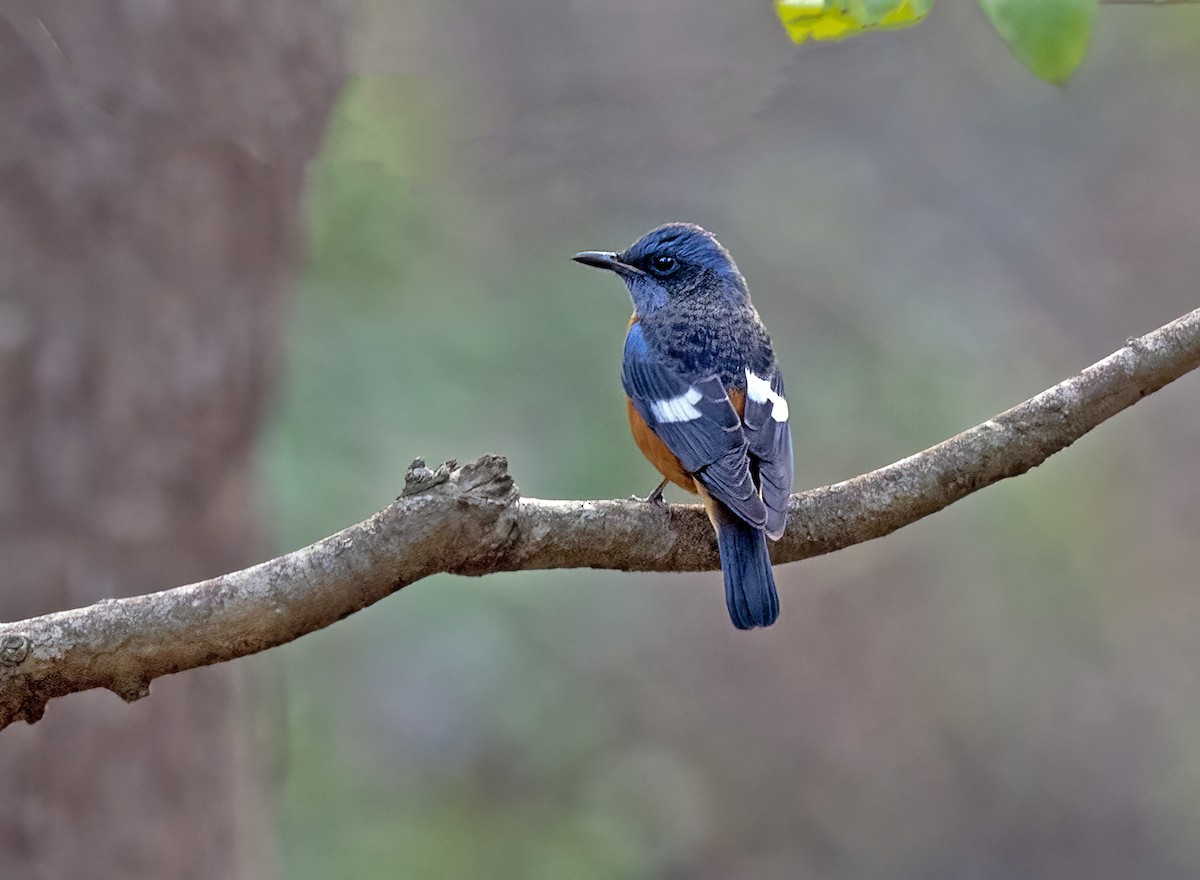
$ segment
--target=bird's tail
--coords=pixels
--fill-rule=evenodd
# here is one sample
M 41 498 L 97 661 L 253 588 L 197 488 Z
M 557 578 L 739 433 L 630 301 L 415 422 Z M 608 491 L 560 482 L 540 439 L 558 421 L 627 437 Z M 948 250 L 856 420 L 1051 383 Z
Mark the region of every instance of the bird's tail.
M 740 629 L 770 626 L 779 616 L 779 603 L 764 531 L 747 524 L 718 503 L 714 514 L 728 611 L 734 625 Z

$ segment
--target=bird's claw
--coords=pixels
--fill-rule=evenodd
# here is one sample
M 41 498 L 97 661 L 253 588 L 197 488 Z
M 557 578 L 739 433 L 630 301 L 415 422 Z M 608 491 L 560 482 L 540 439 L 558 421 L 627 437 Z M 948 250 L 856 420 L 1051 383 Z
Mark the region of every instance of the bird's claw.
M 644 500 L 647 503 L 662 507 L 668 506 L 664 498 L 664 490 L 668 481 L 664 479 Z

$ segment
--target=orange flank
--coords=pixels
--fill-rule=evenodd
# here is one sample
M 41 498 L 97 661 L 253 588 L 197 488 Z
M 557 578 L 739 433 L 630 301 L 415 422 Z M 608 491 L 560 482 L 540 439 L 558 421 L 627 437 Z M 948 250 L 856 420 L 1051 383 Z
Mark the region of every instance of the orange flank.
M 652 465 L 669 481 L 692 493 L 698 493 L 698 485 L 691 475 L 684 469 L 679 459 L 649 427 L 637 410 L 632 401 L 627 398 L 627 412 L 632 434 L 638 448 Z M 744 414 L 745 396 L 745 389 L 732 389 L 727 392 L 740 419 Z M 630 327 L 638 320 L 635 314 L 630 321 Z
M 631 401 L 627 397 L 627 410 L 632 434 L 636 444 L 648 461 L 667 479 L 688 491 L 693 493 L 697 492 L 695 481 L 684 469 L 679 459 L 667 446 L 648 426 Z

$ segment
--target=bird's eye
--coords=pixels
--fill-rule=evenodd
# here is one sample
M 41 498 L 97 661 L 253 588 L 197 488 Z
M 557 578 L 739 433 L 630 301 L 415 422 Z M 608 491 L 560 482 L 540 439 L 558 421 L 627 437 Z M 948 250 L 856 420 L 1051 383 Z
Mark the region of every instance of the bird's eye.
M 660 275 L 667 275 L 674 271 L 678 268 L 679 264 L 675 257 L 667 255 L 659 255 L 652 258 L 650 266 L 654 273 Z

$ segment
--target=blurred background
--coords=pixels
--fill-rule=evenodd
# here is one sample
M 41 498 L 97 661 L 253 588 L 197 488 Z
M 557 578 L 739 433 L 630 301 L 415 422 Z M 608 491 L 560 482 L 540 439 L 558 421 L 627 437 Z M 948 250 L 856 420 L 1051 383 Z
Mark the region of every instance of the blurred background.
M 35 586 L 0 609 L 9 618 L 185 582 L 297 547 L 368 516 L 398 494 L 408 462 L 504 453 L 523 494 L 552 499 L 646 494 L 658 480 L 628 438 L 618 368 L 629 299 L 617 280 L 569 262 L 578 249 L 620 249 L 653 225 L 680 218 L 712 228 L 740 263 L 789 381 L 798 488 L 838 481 L 916 452 L 1027 398 L 1197 305 L 1200 215 L 1200 9 L 1101 7 L 1091 57 L 1065 90 L 1045 86 L 1015 63 L 974 4 L 941 3 L 918 29 L 795 48 L 764 4 L 360 1 L 348 7 L 241 0 L 208 12 L 126 3 L 112 31 L 18 9 L 8 16 L 1 126 L 0 362 L 7 372 L 5 566 Z M 880 541 L 777 569 L 783 617 L 771 630 L 740 634 L 728 624 L 718 576 L 567 571 L 424 580 L 342 623 L 265 655 L 154 683 L 154 698 L 128 708 L 106 693 L 52 703 L 43 724 L 0 733 L 0 760 L 18 783 L 0 805 L 0 858 L 32 877 L 70 876 L 62 838 L 95 827 L 111 876 L 635 878 L 1191 878 L 1200 873 L 1200 583 L 1200 383 L 1189 376 L 1108 423 L 1044 465 Z M 99 717 L 128 754 L 64 762 L 46 753 L 52 731 L 78 756 Z M 142 818 L 115 835 L 118 814 L 152 816 L 164 849 L 195 847 L 185 866 L 147 849 Z M 178 696 L 191 720 L 152 718 Z M 149 415 L 161 444 L 137 453 Z M 147 717 L 143 741 L 122 728 Z

